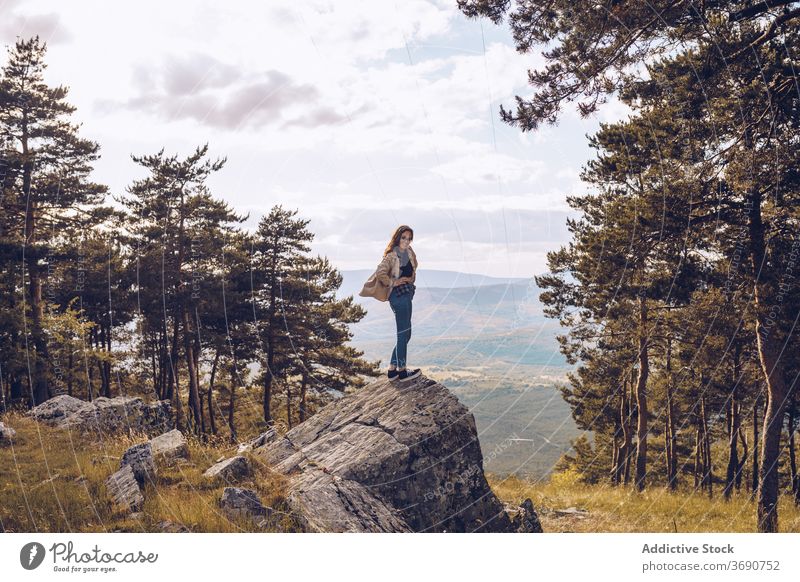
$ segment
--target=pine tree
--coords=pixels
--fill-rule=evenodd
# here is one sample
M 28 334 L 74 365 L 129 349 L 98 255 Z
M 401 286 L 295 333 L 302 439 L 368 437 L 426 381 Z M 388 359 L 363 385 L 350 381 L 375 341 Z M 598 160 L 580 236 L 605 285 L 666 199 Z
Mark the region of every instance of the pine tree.
M 204 294 L 204 303 L 201 316 L 203 335 L 210 354 L 209 382 L 206 399 L 210 423 L 210 432 L 217 434 L 215 415 L 221 413 L 221 408 L 214 402 L 214 392 L 220 378 L 229 386 L 226 421 L 229 429 L 231 443 L 238 443 L 238 431 L 235 417 L 237 388 L 244 386 L 247 364 L 258 360 L 258 335 L 252 302 L 253 288 L 251 258 L 252 236 L 239 230 L 228 235 L 223 251 L 217 258 L 218 272 L 205 286 L 209 288 Z
M 121 198 L 129 213 L 127 242 L 134 253 L 138 289 L 150 320 L 145 333 L 158 330 L 156 337 L 163 348 L 167 390 L 165 395 L 174 399 L 179 426 L 183 425 L 184 418 L 179 387 L 178 359 L 182 347 L 188 385 L 189 429 L 199 435 L 203 423 L 199 386 L 200 378 L 199 367 L 201 347 L 195 341 L 198 331 L 198 316 L 205 292 L 203 283 L 212 279 L 218 257 L 228 232 L 244 219 L 233 212 L 226 203 L 213 197 L 206 184 L 208 177 L 223 167 L 225 159 L 207 160 L 208 147 L 206 143 L 182 160 L 176 155 L 166 156 L 163 149 L 154 155 L 132 156 L 133 160 L 148 170 L 149 175 L 134 182 L 128 189 L 128 196 Z
M 517 111 L 500 110 L 505 121 L 530 131 L 543 123 L 555 123 L 564 104 L 577 101 L 582 115 L 589 115 L 614 92 L 624 96 L 633 104 L 662 106 L 666 101 L 683 104 L 686 115 L 703 128 L 713 128 L 713 134 L 696 137 L 706 154 L 695 175 L 701 183 L 695 192 L 701 203 L 698 208 L 717 206 L 703 216 L 711 232 L 728 229 L 740 230 L 748 260 L 758 350 L 767 396 L 760 467 L 758 513 L 758 531 L 777 532 L 778 456 L 785 406 L 789 396 L 782 347 L 786 341 L 770 314 L 780 307 L 779 281 L 791 262 L 774 251 L 797 225 L 798 171 L 798 123 L 797 64 L 787 48 L 800 44 L 800 7 L 788 0 L 755 3 L 748 0 L 678 4 L 665 0 L 647 3 L 616 3 L 607 9 L 565 0 L 543 3 L 498 0 L 459 0 L 459 6 L 469 16 L 485 15 L 497 23 L 507 15 L 519 51 L 528 52 L 538 45 L 549 45 L 544 55 L 547 66 L 528 75 L 536 90 L 530 99 L 517 98 Z M 640 77 L 641 64 L 646 64 L 648 76 Z M 716 188 L 706 188 L 718 178 Z
M 589 143 L 598 150 L 598 158 L 588 163 L 581 178 L 599 188 L 599 193 L 568 197 L 568 203 L 583 214 L 580 219 L 567 221 L 574 240 L 566 247 L 547 255 L 551 274 L 537 277 L 547 315 L 558 318 L 572 330 L 562 342 L 564 352 L 580 360 L 597 341 L 609 341 L 610 321 L 626 320 L 634 322 L 635 362 L 628 362 L 627 367 L 637 369 L 637 375 L 633 392 L 637 414 L 636 434 L 635 483 L 639 490 L 645 487 L 650 409 L 648 405 L 648 384 L 654 328 L 653 313 L 684 303 L 699 267 L 695 248 L 688 248 L 691 207 L 683 201 L 689 187 L 680 170 L 682 159 L 695 154 L 692 150 L 669 152 L 659 147 L 660 135 L 678 126 L 673 118 L 655 117 L 603 126 Z
M 70 122 L 69 117 L 76 109 L 65 100 L 69 89 L 63 86 L 52 88 L 43 83 L 47 45 L 36 36 L 28 40 L 19 39 L 11 49 L 0 79 L 0 142 L 4 150 L 3 208 L 5 225 L 14 229 L 3 233 L 7 249 L 19 254 L 28 287 L 22 291 L 22 300 L 15 302 L 30 319 L 29 332 L 34 354 L 32 370 L 31 404 L 38 404 L 50 397 L 48 343 L 43 325 L 45 302 L 43 291 L 48 272 L 60 258 L 54 255 L 55 240 L 70 228 L 86 229 L 101 221 L 109 210 L 101 206 L 107 187 L 90 181 L 91 163 L 98 159 L 99 145 L 78 136 L 79 126 Z
M 252 274 L 254 298 L 254 316 L 261 341 L 263 394 L 263 418 L 268 425 L 274 422 L 271 410 L 272 394 L 275 378 L 282 378 L 291 365 L 289 356 L 292 351 L 290 329 L 296 324 L 290 319 L 296 312 L 292 309 L 291 274 L 297 262 L 311 249 L 308 245 L 314 236 L 307 228 L 308 220 L 295 218 L 298 212 L 285 210 L 280 206 L 276 206 L 260 220 L 254 239 L 252 254 Z M 285 294 L 282 287 L 285 283 L 287 287 Z
M 368 362 L 362 359 L 363 352 L 345 344 L 353 337 L 349 325 L 361 320 L 366 314 L 365 309 L 353 301 L 352 296 L 338 300 L 336 293 L 342 282 L 342 276 L 330 263 L 327 258 L 317 256 L 297 262 L 292 278 L 299 284 L 290 305 L 285 306 L 296 312 L 297 316 L 290 319 L 297 324 L 292 331 L 292 372 L 300 377 L 299 421 L 303 422 L 309 415 L 307 396 L 310 387 L 318 393 L 342 391 L 348 386 L 359 387 L 365 385 L 362 376 L 377 376 L 379 362 Z M 287 391 L 287 416 L 291 417 L 290 399 Z

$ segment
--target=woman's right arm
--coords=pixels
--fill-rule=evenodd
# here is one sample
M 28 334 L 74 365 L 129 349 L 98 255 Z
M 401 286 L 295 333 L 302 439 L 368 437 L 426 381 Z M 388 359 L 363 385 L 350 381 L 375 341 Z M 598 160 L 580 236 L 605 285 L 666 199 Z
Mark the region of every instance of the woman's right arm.
M 392 287 L 392 280 L 390 275 L 391 263 L 390 257 L 387 255 L 382 261 L 377 268 L 376 275 L 379 281 L 384 285 L 388 287 Z

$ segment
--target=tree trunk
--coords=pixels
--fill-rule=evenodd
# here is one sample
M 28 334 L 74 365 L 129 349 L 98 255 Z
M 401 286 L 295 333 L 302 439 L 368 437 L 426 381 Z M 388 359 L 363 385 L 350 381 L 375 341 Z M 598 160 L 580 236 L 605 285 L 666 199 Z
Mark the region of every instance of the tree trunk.
M 728 417 L 729 457 L 726 472 L 725 488 L 723 492 L 725 500 L 729 500 L 734 488 L 738 470 L 740 465 L 738 457 L 738 442 L 740 430 L 740 421 L 738 395 L 737 387 L 741 379 L 740 368 L 740 346 L 737 342 L 734 353 L 734 360 L 732 386 L 728 406 Z
M 211 433 L 216 436 L 217 430 L 213 406 L 213 394 L 216 372 L 220 354 L 221 353 L 217 350 L 212 364 L 208 394 L 208 409 Z
M 787 413 L 788 415 L 788 422 L 789 442 L 788 451 L 790 468 L 791 490 L 796 504 L 800 504 L 800 499 L 798 499 L 798 485 L 800 485 L 800 481 L 798 481 L 798 475 L 795 452 L 795 400 L 791 399 Z
M 742 445 L 742 453 L 737 470 L 735 483 L 737 492 L 741 490 L 742 477 L 747 460 L 749 452 L 748 444 L 745 431 L 740 424 L 739 433 L 739 438 Z M 741 412 L 739 412 L 740 418 L 741 416 Z M 741 408 L 741 403 L 738 407 Z
M 107 355 L 105 345 L 105 326 L 100 325 L 95 338 L 97 353 L 103 355 L 98 361 L 98 370 L 100 375 L 101 383 L 100 392 L 102 396 L 110 397 L 109 380 L 105 363 L 105 359 Z
M 107 388 L 108 392 L 107 397 L 111 398 L 111 390 L 110 386 L 112 382 L 112 345 L 111 328 L 110 323 L 107 328 L 105 337 L 106 341 L 106 348 L 107 358 L 105 363 L 106 369 L 106 373 L 108 384 Z
M 288 381 L 286 381 L 286 405 L 287 425 L 290 430 L 292 426 L 291 401 L 291 383 Z
M 237 379 L 238 377 L 236 360 L 234 355 L 231 370 L 231 381 L 228 416 L 228 422 L 230 433 L 230 440 L 232 444 L 236 444 L 238 440 L 235 425 L 235 418 L 234 414 L 235 406 L 235 395 Z
M 193 351 L 194 359 L 195 381 L 198 391 L 199 397 L 198 404 L 198 408 L 201 430 L 201 438 L 203 442 L 207 442 L 207 434 L 205 426 L 205 415 L 202 394 L 200 390 L 200 372 L 201 368 L 200 363 L 200 357 L 202 349 L 199 336 L 200 334 L 200 323 L 196 308 L 195 309 L 194 325 L 197 331 L 193 336 Z
M 699 417 L 698 416 L 696 429 L 695 448 L 695 455 L 693 471 L 694 481 L 694 488 L 696 492 L 702 484 L 701 478 L 702 464 L 702 442 L 701 433 L 702 431 Z
M 26 207 L 25 224 L 25 241 L 24 252 L 32 249 L 33 258 L 25 257 L 24 266 L 28 266 L 29 276 L 29 291 L 31 307 L 31 333 L 36 353 L 33 369 L 34 373 L 33 384 L 33 399 L 32 406 L 38 405 L 49 398 L 49 389 L 47 377 L 48 372 L 49 354 L 42 324 L 44 313 L 42 298 L 42 286 L 40 270 L 38 263 L 38 250 L 36 246 L 37 222 L 37 201 L 32 190 L 32 183 L 34 166 L 33 157 L 29 149 L 28 111 L 23 111 L 23 117 L 20 135 L 23 161 L 22 168 L 22 192 Z
M 672 373 L 671 360 L 671 340 L 668 339 L 666 367 L 668 377 L 667 380 L 667 406 L 665 424 L 665 445 L 667 477 L 667 487 L 673 491 L 677 489 L 677 454 L 674 405 L 674 377 Z
M 192 340 L 192 331 L 190 327 L 188 315 L 185 306 L 181 306 L 181 314 L 183 326 L 184 347 L 189 383 L 189 404 L 192 415 L 192 422 L 190 428 L 193 433 L 199 435 L 201 409 L 201 405 L 199 393 L 199 388 L 197 384 L 197 372 L 195 366 L 194 346 Z
M 708 492 L 709 498 L 713 498 L 713 468 L 711 456 L 710 443 L 708 424 L 706 409 L 706 399 L 704 395 L 701 399 L 702 433 L 703 439 L 704 469 L 703 480 Z
M 67 382 L 67 393 L 69 396 L 73 396 L 73 386 L 74 376 L 73 372 L 74 360 L 74 354 L 71 345 L 69 349 L 68 359 Z
M 770 270 L 766 260 L 764 237 L 764 230 L 761 213 L 761 193 L 755 188 L 750 194 L 749 230 L 752 265 L 753 291 L 753 299 L 756 323 L 755 329 L 760 364 L 766 381 L 767 397 L 765 411 L 759 471 L 758 506 L 758 532 L 778 532 L 778 466 L 780 442 L 786 401 L 788 393 L 784 378 L 783 364 L 780 358 L 782 341 L 777 336 L 780 332 L 768 313 L 771 306 L 766 305 L 762 287 L 763 282 L 770 280 Z
M 179 359 L 178 348 L 179 323 L 177 317 L 173 321 L 174 325 L 172 343 L 172 350 L 169 359 L 170 381 L 170 391 L 176 415 L 176 428 L 182 432 L 186 430 L 186 420 L 184 414 L 180 390 L 179 373 L 179 367 L 180 361 Z
M 33 265 L 30 269 L 31 323 L 31 330 L 36 353 L 34 369 L 33 392 L 34 406 L 46 401 L 49 397 L 48 371 L 49 353 L 42 325 L 44 314 L 42 299 L 42 286 L 38 265 Z
M 158 370 L 156 362 L 156 357 L 157 347 L 153 338 L 152 332 L 149 336 L 149 342 L 151 350 L 150 354 L 151 376 L 153 388 L 153 392 L 157 399 L 161 400 L 161 393 L 158 380 Z
M 93 401 L 95 397 L 94 388 L 94 365 L 88 366 L 87 362 L 88 376 L 88 385 L 87 390 L 88 394 L 87 396 L 89 401 Z M 89 346 L 91 347 L 92 343 L 90 338 Z
M 303 422 L 307 419 L 306 397 L 308 378 L 307 373 L 304 371 L 302 375 L 300 396 L 299 413 L 299 422 Z
M 760 397 L 758 394 L 754 402 L 753 413 L 753 451 L 752 474 L 752 494 L 754 498 L 757 494 L 759 482 L 759 477 L 758 462 L 759 456 L 758 452 L 759 436 L 759 419 L 758 408 Z
M 626 460 L 629 454 L 631 438 L 628 428 L 628 418 L 629 414 L 627 398 L 628 388 L 627 373 L 624 373 L 623 379 L 623 383 L 620 400 L 618 424 L 619 424 L 622 441 L 619 447 L 613 482 L 618 485 L 623 483 Z
M 637 419 L 637 437 L 635 487 L 639 491 L 645 489 L 647 453 L 647 434 L 648 428 L 647 385 L 649 369 L 647 329 L 648 315 L 646 299 L 643 295 L 639 297 L 638 356 L 639 372 L 636 385 Z
M 23 399 L 23 383 L 20 377 L 13 373 L 9 381 L 10 385 L 10 395 L 11 403 L 13 403 Z
M 631 463 L 633 459 L 633 449 L 632 445 L 633 429 L 632 423 L 633 417 L 633 396 L 634 378 L 635 370 L 632 369 L 629 384 L 630 391 L 627 398 L 628 414 L 626 421 L 627 421 L 627 428 L 626 447 L 627 453 L 625 458 L 624 477 L 624 485 L 628 485 L 630 481 L 630 475 Z

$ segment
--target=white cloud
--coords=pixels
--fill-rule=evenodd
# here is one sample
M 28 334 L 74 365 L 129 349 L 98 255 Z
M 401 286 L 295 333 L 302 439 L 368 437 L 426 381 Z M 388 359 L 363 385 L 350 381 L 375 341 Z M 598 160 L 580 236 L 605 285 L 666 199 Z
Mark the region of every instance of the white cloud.
M 359 251 L 333 230 L 365 228 L 381 233 L 414 216 L 443 249 L 460 248 L 460 244 L 496 245 L 497 222 L 472 219 L 505 208 L 512 218 L 517 212 L 566 210 L 565 195 L 581 188 L 576 176 L 588 152 L 583 135 L 598 123 L 565 117 L 563 126 L 525 135 L 499 121 L 498 104 L 513 106 L 515 94 L 527 95 L 527 70 L 542 65 L 541 56 L 517 54 L 507 31 L 499 33 L 491 23 L 466 20 L 453 0 L 294 1 L 280 0 L 242 5 L 203 1 L 111 3 L 101 0 L 62 1 L 45 0 L 32 4 L 13 3 L 15 23 L 0 25 L 3 34 L 40 14 L 48 14 L 63 42 L 50 47 L 46 81 L 70 86 L 69 100 L 78 107 L 75 119 L 83 123 L 82 134 L 102 144 L 96 178 L 119 192 L 142 172 L 127 156 L 161 150 L 184 155 L 208 141 L 213 156 L 228 156 L 228 164 L 211 179 L 212 191 L 241 211 L 251 211 L 251 225 L 275 203 L 298 208 L 320 232 L 319 245 L 329 254 L 355 261 Z M 544 256 L 522 237 L 517 251 L 520 257 Z M 458 250 L 447 250 L 437 261 L 461 261 Z M 499 262 L 491 267 L 497 275 L 505 266 Z M 476 213 L 468 221 L 460 211 Z
M 495 153 L 490 151 L 485 151 L 463 155 L 450 162 L 433 167 L 431 171 L 454 183 L 474 182 L 483 183 L 496 183 L 505 181 L 522 182 L 534 182 L 540 179 L 546 169 L 546 165 L 542 161 L 520 159 L 508 155 Z

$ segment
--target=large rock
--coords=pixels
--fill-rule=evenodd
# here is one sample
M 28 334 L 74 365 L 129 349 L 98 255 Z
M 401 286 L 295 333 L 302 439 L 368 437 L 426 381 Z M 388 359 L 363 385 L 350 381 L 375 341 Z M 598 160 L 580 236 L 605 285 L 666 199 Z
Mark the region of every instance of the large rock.
M 239 445 L 237 453 L 241 454 L 275 441 L 277 438 L 277 432 L 275 428 L 269 428 L 268 430 L 257 437 Z
M 16 435 L 16 431 L 10 427 L 6 426 L 3 422 L 0 422 L 0 446 L 7 445 L 12 443 Z
M 150 440 L 154 457 L 158 460 L 166 464 L 171 464 L 175 462 L 179 459 L 185 459 L 189 457 L 189 452 L 188 443 L 184 435 L 178 429 L 174 429 Z
M 144 486 L 147 482 L 154 483 L 157 472 L 150 442 L 146 442 L 129 447 L 123 455 L 120 464 L 121 469 L 128 465 L 132 468 L 135 477 L 140 486 Z
M 216 479 L 228 482 L 234 482 L 250 476 L 252 471 L 248 458 L 238 455 L 233 457 L 216 463 L 203 473 L 204 477 L 211 479 Z
M 124 465 L 122 468 L 110 476 L 106 481 L 106 486 L 109 493 L 116 504 L 126 510 L 132 512 L 138 511 L 143 507 L 144 499 L 140 488 L 131 465 Z
M 99 397 L 90 402 L 83 401 L 68 395 L 60 395 L 46 401 L 32 409 L 29 414 L 36 420 L 54 426 L 85 431 L 110 432 L 143 432 L 150 436 L 160 434 L 174 428 L 174 423 L 170 401 L 157 401 L 150 403 L 145 403 L 142 398 L 121 396 L 113 398 Z
M 253 520 L 257 525 L 262 526 L 266 524 L 266 520 L 272 516 L 272 509 L 263 505 L 256 492 L 251 490 L 237 487 L 226 487 L 220 500 L 220 506 L 223 512 L 230 517 L 238 516 Z
M 504 509 L 487 484 L 483 471 L 483 462 L 473 415 L 443 386 L 421 375 L 416 380 L 399 383 L 384 378 L 330 404 L 308 420 L 289 431 L 280 440 L 253 451 L 276 469 L 289 477 L 288 501 L 306 529 L 312 531 L 396 532 L 401 531 L 428 532 L 509 532 L 515 529 Z
M 515 508 L 511 508 L 510 515 L 515 531 L 522 533 L 543 533 L 543 531 L 541 523 L 530 498 L 526 498 L 522 504 Z

